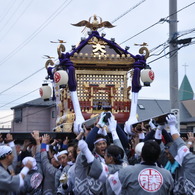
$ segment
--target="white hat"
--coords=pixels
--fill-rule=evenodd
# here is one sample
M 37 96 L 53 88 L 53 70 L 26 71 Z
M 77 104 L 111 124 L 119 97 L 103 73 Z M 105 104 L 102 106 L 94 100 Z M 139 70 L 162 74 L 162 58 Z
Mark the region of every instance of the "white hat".
M 12 153 L 12 148 L 6 145 L 1 145 L 0 148 L 0 159 L 2 159 L 7 155 Z
M 142 149 L 144 144 L 144 142 L 141 142 L 137 144 L 135 148 L 135 153 L 139 156 L 141 156 Z
M 22 164 L 25 165 L 26 165 L 28 161 L 31 161 L 32 163 L 33 168 L 32 166 L 33 171 L 34 170 L 37 170 L 37 163 L 35 159 L 36 158 L 30 157 L 32 156 L 28 156 L 26 157 L 22 160 Z

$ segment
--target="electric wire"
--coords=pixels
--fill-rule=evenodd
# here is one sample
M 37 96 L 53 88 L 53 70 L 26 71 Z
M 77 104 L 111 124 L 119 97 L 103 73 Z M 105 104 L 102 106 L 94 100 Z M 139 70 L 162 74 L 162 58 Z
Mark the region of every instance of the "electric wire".
M 115 22 L 116 21 L 125 15 L 130 11 L 145 1 L 146 0 L 143 0 L 137 4 L 133 7 L 117 18 L 112 22 Z M 23 80 L 18 82 L 18 83 L 5 90 L 2 92 L 0 92 L 0 95 L 4 92 L 12 88 L 22 82 L 26 80 L 27 78 Z M 162 44 L 158 46 L 154 49 L 150 50 L 151 53 L 153 51 L 162 45 L 165 43 Z M 154 56 L 155 54 L 153 54 L 149 56 Z M 159 55 L 163 52 L 158 53 L 160 54 L 156 54 L 158 55 Z M 36 70 L 36 73 L 40 71 L 39 69 L 37 72 Z M 166 48 L 161 51 L 163 51 L 167 48 L 166 46 Z M 187 7 L 191 5 L 191 4 L 187 6 L 185 7 Z M 184 9 L 183 7 L 182 10 Z
M 156 56 L 158 56 L 163 52 L 170 46 L 168 45 L 166 46 L 164 46 L 164 47 L 159 53 L 155 54 L 155 53 L 150 55 L 149 57 Z
M 160 20 L 148 27 L 136 34 L 122 42 L 119 44 L 121 45 L 130 40 L 139 35 L 147 30 L 148 30 L 156 25 L 161 22 L 168 21 L 168 18 L 173 15 L 174 15 L 187 8 L 193 5 L 194 3 L 195 5 L 195 2 L 192 3 L 188 5 L 173 13 L 166 17 L 166 20 L 165 18 L 161 18 Z
M 165 56 L 170 54 L 171 56 L 175 54 L 176 52 L 182 48 L 188 46 L 186 45 L 183 45 L 170 52 L 168 52 L 165 54 L 147 63 L 148 64 L 150 64 L 162 58 L 162 57 L 166 57 Z M 36 90 L 33 90 L 33 91 L 21 97 L 6 104 L 0 107 L 0 108 L 4 107 L 4 106 L 9 104 L 13 102 L 26 96 L 27 95 L 28 95 Z M 193 45 L 195 42 L 194 40 L 192 43 Z M 192 44 L 187 44 L 190 45 Z
M 1 32 L 4 30 L 11 20 L 15 15 L 24 2 L 24 0 L 22 0 L 18 6 L 16 8 L 8 19 L 3 26 L 0 31 Z
M 6 106 L 18 100 L 23 98 L 24 97 L 28 96 L 29 94 L 33 93 L 39 89 L 40 88 L 38 88 L 34 90 L 16 99 L 12 100 L 12 101 L 5 104 L 1 106 L 0 107 L 1 108 Z
M 195 32 L 195 28 L 187 30 L 181 32 L 177 32 L 178 36 L 176 37 L 179 38 L 188 34 Z
M 132 7 L 124 13 L 112 21 L 112 23 L 116 22 L 118 20 L 122 17 L 124 16 L 131 11 L 141 4 L 145 1 L 147 0 L 143 0 L 141 1 L 134 6 Z M 11 89 L 17 85 L 21 83 L 30 77 L 28 76 L 28 77 L 20 81 L 14 85 L 5 90 L 1 92 L 0 91 L 0 95 L 5 92 Z M 41 69 L 38 71 L 36 71 L 36 73 L 39 72 L 41 70 L 43 69 Z M 30 78 L 32 76 L 35 74 L 31 75 Z M 6 33 L 7 35 L 7 32 Z
M 130 40 L 139 35 L 147 30 L 148 30 L 159 23 L 160 21 L 159 19 L 159 21 L 146 28 L 138 33 L 127 39 L 119 44 L 120 45 L 121 45 Z
M 12 120 L 8 120 L 10 121 L 0 122 L 1 125 L 6 124 L 12 122 Z
M 33 73 L 24 79 L 20 81 L 12 86 L 1 92 L 0 93 L 1 94 L 5 92 L 19 84 L 31 77 L 33 76 L 38 72 L 44 69 L 45 68 L 42 68 L 37 71 Z M 153 62 L 158 60 L 161 59 L 161 58 L 166 56 L 170 54 L 172 55 L 176 54 L 174 53 L 176 52 L 183 47 L 187 45 L 182 45 L 182 46 L 176 49 L 171 52 L 169 52 L 161 56 L 160 57 L 153 60 L 149 62 L 148 63 L 148 64 L 153 63 Z M 5 106 L 6 105 L 8 104 L 6 104 L 2 106 L 0 108 Z M 163 49 L 162 51 L 158 54 L 162 53 Z M 173 53 L 173 54 L 170 53 L 174 52 Z M 11 104 L 13 102 L 12 100 Z M 193 43 L 194 45 L 194 42 Z
M 13 50 L 5 57 L 0 61 L 0 66 L 1 66 L 17 53 L 28 44 L 46 27 L 63 11 L 73 0 L 71 0 L 67 3 L 68 0 L 66 0 L 66 1 L 61 4 L 63 5 L 60 5 L 56 11 L 51 15 L 49 17 L 45 22 L 40 25 L 36 31 L 32 33 L 29 37 Z
M 26 80 L 30 78 L 42 70 L 46 68 L 44 67 L 40 69 L 31 74 L 25 78 L 18 82 L 6 89 L 0 92 L 0 95 L 9 90 L 18 85 Z
M 14 115 L 12 114 L 7 115 L 2 117 L 0 117 L 0 119 L 3 119 Z
M 150 48 L 150 53 L 154 51 L 165 44 L 167 42 L 165 42 L 161 44 L 151 49 Z
M 119 20 L 119 19 L 123 17 L 131 11 L 133 10 L 146 1 L 147 0 L 143 0 L 141 1 L 129 9 L 118 17 L 112 21 L 110 22 L 113 23 L 114 23 Z
M 12 8 L 16 2 L 16 0 L 14 0 L 14 3 L 13 0 L 10 0 L 10 3 L 7 7 L 7 9 L 5 9 L 5 13 L 3 13 L 0 19 L 0 21 L 1 23 L 4 19 L 9 13 Z
M 168 52 L 168 53 L 154 60 L 149 62 L 149 63 L 153 63 L 154 61 L 158 60 L 163 57 L 169 54 L 171 52 Z M 183 8 L 178 11 L 176 12 L 178 12 L 186 8 L 195 3 L 195 2 Z M 179 48 L 176 50 L 182 49 L 180 48 L 185 47 L 183 46 Z M 195 42 L 190 42 L 192 43 L 188 45 L 190 45 L 195 43 Z M 0 95 L 2 93 L 1 91 Z M 168 16 L 169 17 L 172 15 Z M 154 25 L 150 26 L 151 27 Z M 138 35 L 137 33 L 136 36 Z M 159 47 L 158 45 L 157 47 Z M 174 52 L 173 50 L 172 52 Z M 161 51 L 160 53 L 162 53 Z M 14 101 L 16 101 L 15 99 Z M 174 14 L 175 14 L 175 13 L 174 12 Z M 155 24 L 156 24 L 156 23 L 155 22 Z M 144 29 L 144 31 L 145 31 L 145 30 Z M 181 36 L 182 36 L 182 35 L 181 34 Z M 122 44 L 122 43 L 121 42 L 121 44 Z M 13 85 L 13 87 L 14 87 L 14 86 Z M 12 87 L 11 86 L 11 88 L 12 88 Z M 37 90 L 37 89 L 36 88 L 36 90 Z M 4 92 L 4 91 L 3 90 L 3 92 Z M 34 92 L 34 91 L 33 90 L 33 92 Z M 32 93 L 32 92 L 31 91 L 31 93 Z M 28 95 L 28 94 L 27 93 L 27 95 Z M 19 97 L 19 99 L 20 99 L 20 98 Z M 18 99 L 17 98 L 17 100 L 18 100 Z M 13 102 L 13 101 L 12 100 L 12 102 Z M 8 104 L 9 104 L 9 103 L 8 102 Z M 4 104 L 4 106 L 5 106 L 5 105 Z M 0 106 L 0 108 L 1 108 L 1 107 Z
M 5 34 L 1 36 L 0 42 L 4 40 L 5 38 L 17 23 L 20 19 L 25 13 L 29 8 L 33 1 L 29 1 L 29 2 L 20 14 L 13 22 L 11 26 L 10 25 L 9 29 L 6 29 L 8 30 L 4 33 Z
M 54 104 L 45 108 L 41 108 L 41 109 L 35 112 L 28 114 L 27 114 L 24 116 L 22 117 L 24 118 L 28 117 L 43 111 L 47 109 L 49 109 L 53 107 L 55 107 L 55 102 Z M 192 92 L 187 90 L 182 90 L 180 91 L 185 92 L 195 95 L 195 93 Z M 0 124 L 5 124 L 10 122 L 13 120 L 8 121 L 0 122 Z M 1 118 L 0 119 L 6 118 L 14 115 L 12 114 L 5 116 Z M 171 88 L 176 89 L 176 87 L 172 86 L 171 87 Z
M 178 51 L 180 48 L 176 48 L 178 49 L 172 50 L 172 51 L 165 54 L 155 59 L 148 62 L 147 63 L 148 65 L 166 56 L 173 52 L 173 53 Z
M 162 58 L 163 57 L 164 57 L 170 54 L 170 57 L 169 58 L 173 56 L 177 51 L 184 47 L 195 44 L 195 41 L 192 42 L 187 44 L 181 45 L 183 46 L 178 47 L 175 49 L 169 52 L 168 52 L 165 54 L 155 59 L 148 62 L 146 63 L 149 64 L 150 64 Z

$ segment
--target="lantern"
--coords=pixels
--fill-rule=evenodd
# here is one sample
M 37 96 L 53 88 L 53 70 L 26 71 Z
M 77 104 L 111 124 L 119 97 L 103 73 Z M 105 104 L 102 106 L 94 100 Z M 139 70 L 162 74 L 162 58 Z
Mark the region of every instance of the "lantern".
M 154 72 L 149 68 L 141 70 L 141 80 L 144 84 L 144 86 L 150 86 L 150 83 L 153 82 L 154 78 Z
M 66 71 L 64 70 L 59 70 L 55 72 L 54 75 L 54 81 L 57 85 L 62 86 L 66 85 L 68 81 L 68 75 Z
M 41 97 L 44 101 L 48 101 L 50 99 L 52 91 L 51 90 L 50 85 L 49 87 L 47 83 L 43 83 L 45 84 L 42 84 L 42 86 L 39 90 L 40 95 Z

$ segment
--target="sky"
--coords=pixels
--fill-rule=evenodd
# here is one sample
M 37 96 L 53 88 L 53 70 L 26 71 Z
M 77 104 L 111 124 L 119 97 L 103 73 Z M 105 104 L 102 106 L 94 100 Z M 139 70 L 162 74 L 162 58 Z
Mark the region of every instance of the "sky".
M 169 79 L 169 56 L 165 54 L 169 51 L 168 46 L 165 50 L 169 36 L 169 22 L 159 22 L 161 18 L 169 19 L 169 0 L 160 1 L 152 0 L 103 0 L 94 1 L 86 0 L 27 0 L 0 0 L 0 68 L 1 72 L 0 83 L 0 127 L 5 126 L 9 126 L 12 118 L 12 112 L 10 108 L 26 102 L 40 97 L 39 90 L 47 74 L 44 67 L 46 60 L 42 56 L 47 55 L 52 56 L 57 58 L 57 44 L 49 42 L 60 39 L 65 41 L 66 52 L 70 51 L 72 45 L 77 45 L 81 38 L 86 35 L 82 33 L 83 27 L 76 27 L 71 25 L 83 20 L 87 20 L 95 14 L 103 19 L 103 21 L 110 21 L 115 27 L 110 29 L 106 28 L 100 31 L 106 33 L 105 39 L 115 38 L 116 43 L 123 47 L 130 46 L 128 51 L 134 55 L 138 54 L 139 47 L 134 45 L 146 42 L 150 51 L 160 45 L 163 45 L 155 50 L 147 60 L 155 74 L 155 78 L 150 87 L 143 87 L 139 94 L 139 99 L 169 99 L 169 90 L 170 86 Z M 177 0 L 177 10 L 182 10 L 177 13 L 178 21 L 177 23 L 179 35 L 183 35 L 179 39 L 190 38 L 195 38 L 195 32 L 188 33 L 191 29 L 195 29 L 194 21 L 195 15 L 195 5 L 193 0 Z M 185 74 L 186 74 L 195 92 L 195 78 L 194 74 L 195 70 L 194 64 L 195 60 L 195 45 L 192 44 L 182 48 L 178 52 L 178 77 L 179 81 L 178 85 L 180 85 Z M 153 57 L 152 54 L 160 54 Z M 185 31 L 188 34 L 184 35 Z

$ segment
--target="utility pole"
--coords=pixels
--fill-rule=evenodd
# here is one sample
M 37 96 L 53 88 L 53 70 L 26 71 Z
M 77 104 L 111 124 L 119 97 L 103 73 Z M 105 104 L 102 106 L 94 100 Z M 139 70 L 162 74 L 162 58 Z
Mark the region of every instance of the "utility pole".
M 176 38 L 177 40 L 177 0 L 169 0 L 169 13 L 170 17 L 169 26 L 169 49 L 170 53 L 169 57 L 170 57 L 169 63 L 169 67 L 170 89 L 170 95 L 171 109 L 179 109 L 178 90 L 178 52 L 178 47 L 177 43 L 175 43 Z
M 170 89 L 170 96 L 171 108 L 171 112 L 177 117 L 178 123 L 178 130 L 180 130 L 180 116 L 179 107 L 178 88 L 178 53 L 177 34 L 177 0 L 169 0 L 169 16 L 170 14 L 169 21 L 169 49 L 170 53 L 169 57 L 170 57 L 169 63 L 169 67 Z

